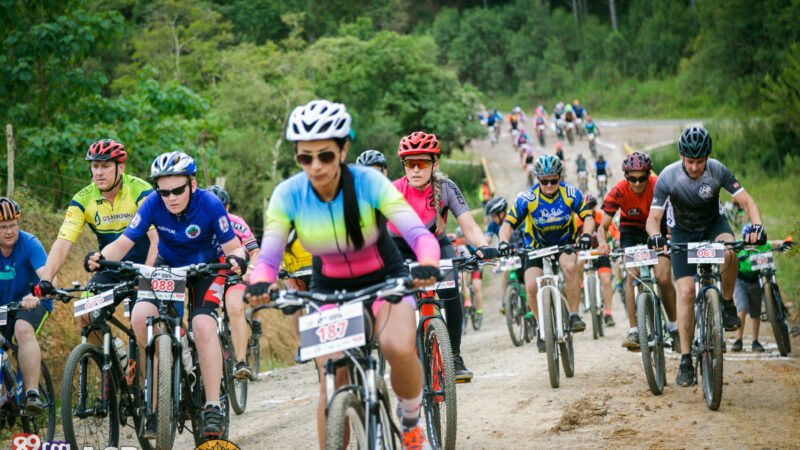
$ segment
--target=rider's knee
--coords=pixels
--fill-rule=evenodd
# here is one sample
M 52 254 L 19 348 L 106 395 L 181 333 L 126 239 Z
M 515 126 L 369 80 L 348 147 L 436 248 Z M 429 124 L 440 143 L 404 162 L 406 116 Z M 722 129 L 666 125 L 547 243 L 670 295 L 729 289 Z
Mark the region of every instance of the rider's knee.
M 415 351 L 413 342 L 409 343 L 406 339 L 386 339 L 385 342 L 380 343 L 381 350 L 388 361 L 398 358 L 404 359 L 410 357 L 415 357 Z
M 35 331 L 33 327 L 30 323 L 23 320 L 16 320 L 14 327 L 14 335 L 18 343 L 36 342 L 36 338 Z
M 234 294 L 229 297 L 226 297 L 226 303 L 225 307 L 228 314 L 231 318 L 237 318 L 243 316 L 245 307 L 243 299 L 240 295 Z

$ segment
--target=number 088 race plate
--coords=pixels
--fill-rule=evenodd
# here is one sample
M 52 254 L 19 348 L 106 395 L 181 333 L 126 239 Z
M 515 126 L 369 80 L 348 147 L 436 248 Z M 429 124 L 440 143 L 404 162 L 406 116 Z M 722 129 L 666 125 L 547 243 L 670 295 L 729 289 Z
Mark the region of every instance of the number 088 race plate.
M 724 264 L 724 254 L 725 248 L 723 243 L 709 243 L 711 242 L 700 243 L 694 242 L 696 243 L 688 243 L 687 258 L 687 262 L 690 264 Z
M 359 302 L 342 305 L 338 307 L 299 317 L 298 326 L 300 333 L 300 357 L 302 361 L 306 361 L 318 357 L 362 346 L 365 344 L 364 320 L 364 305 Z

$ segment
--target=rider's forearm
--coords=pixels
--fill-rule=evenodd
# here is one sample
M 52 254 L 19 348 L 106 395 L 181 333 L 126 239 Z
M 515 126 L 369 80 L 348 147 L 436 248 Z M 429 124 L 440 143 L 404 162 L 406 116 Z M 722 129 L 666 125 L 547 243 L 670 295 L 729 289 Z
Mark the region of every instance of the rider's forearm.
M 146 259 L 145 264 L 149 266 L 154 266 L 158 253 L 158 235 L 156 229 L 152 229 L 147 232 L 148 237 L 150 241 L 150 245 Z
M 658 234 L 660 234 L 660 224 L 665 210 L 660 209 L 656 209 L 651 207 L 650 212 L 646 224 L 646 230 L 648 235 L 651 236 Z
M 477 248 L 488 245 L 487 244 L 485 237 L 472 216 L 470 212 L 464 212 L 461 216 L 457 217 L 457 221 L 462 229 L 464 235 L 470 244 Z
M 745 211 L 752 224 L 759 224 L 763 225 L 762 219 L 758 208 L 753 198 L 746 191 L 742 191 L 736 197 L 736 199 L 740 204 Z
M 504 222 L 500 229 L 498 233 L 498 240 L 501 242 L 508 242 L 510 239 L 512 232 L 512 230 L 511 225 L 506 222 Z
M 65 262 L 68 255 L 73 245 L 73 243 L 65 239 L 58 238 L 52 246 L 42 273 L 39 279 L 54 282 L 56 275 Z
M 594 231 L 595 225 L 594 220 L 593 220 L 591 215 L 586 217 L 583 224 L 583 233 L 591 235 Z
M 124 235 L 118 237 L 115 241 L 106 246 L 101 253 L 104 258 L 113 261 L 120 261 L 133 247 L 135 243 L 129 238 Z

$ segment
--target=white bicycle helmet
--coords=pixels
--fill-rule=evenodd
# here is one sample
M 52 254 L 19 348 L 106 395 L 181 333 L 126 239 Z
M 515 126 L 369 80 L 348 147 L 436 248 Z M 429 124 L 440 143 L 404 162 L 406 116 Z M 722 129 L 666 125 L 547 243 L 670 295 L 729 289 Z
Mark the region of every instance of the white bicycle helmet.
M 335 103 L 325 100 L 314 100 L 305 105 L 296 107 L 291 114 L 287 125 L 286 136 L 288 141 L 308 141 L 338 138 L 344 138 L 350 134 L 351 117 L 347 112 L 345 106 L 340 103 Z
M 165 176 L 178 175 L 190 176 L 196 174 L 196 165 L 193 159 L 183 152 L 174 151 L 159 155 L 153 162 L 151 166 L 150 178 L 154 179 Z

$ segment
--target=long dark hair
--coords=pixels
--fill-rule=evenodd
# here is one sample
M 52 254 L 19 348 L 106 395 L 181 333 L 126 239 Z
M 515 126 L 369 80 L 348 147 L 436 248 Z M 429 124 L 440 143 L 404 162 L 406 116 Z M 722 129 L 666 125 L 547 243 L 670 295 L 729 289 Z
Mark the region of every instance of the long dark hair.
M 364 238 L 361 227 L 361 221 L 360 214 L 353 176 L 345 162 L 340 163 L 340 182 L 339 187 L 341 188 L 343 197 L 343 208 L 347 240 L 352 243 L 356 250 L 361 249 L 364 245 Z M 349 138 L 345 137 L 343 138 L 333 138 L 341 151 Z

